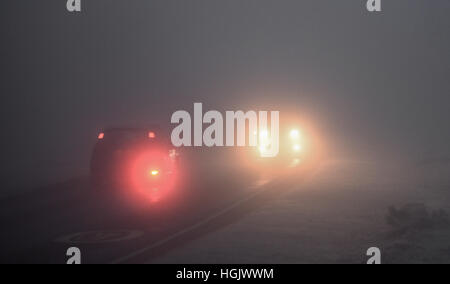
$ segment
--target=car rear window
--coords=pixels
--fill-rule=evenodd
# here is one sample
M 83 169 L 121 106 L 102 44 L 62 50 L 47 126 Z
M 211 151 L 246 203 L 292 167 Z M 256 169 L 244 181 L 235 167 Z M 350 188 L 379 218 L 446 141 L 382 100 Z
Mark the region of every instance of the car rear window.
M 105 140 L 117 144 L 125 144 L 144 139 L 146 139 L 148 134 L 144 131 L 130 130 L 115 130 L 113 131 L 107 132 L 105 135 Z

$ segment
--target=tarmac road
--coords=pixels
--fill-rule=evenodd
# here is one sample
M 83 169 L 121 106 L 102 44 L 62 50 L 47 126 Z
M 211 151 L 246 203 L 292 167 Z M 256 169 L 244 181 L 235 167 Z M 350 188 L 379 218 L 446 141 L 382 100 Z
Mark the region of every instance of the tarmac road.
M 298 179 L 298 172 L 291 170 L 282 175 L 269 177 L 259 174 L 216 172 L 203 173 L 196 178 L 192 178 L 181 187 L 176 200 L 163 201 L 156 205 L 147 208 L 131 209 L 121 204 L 121 200 L 110 198 L 108 190 L 96 190 L 91 188 L 87 178 L 81 178 L 45 187 L 23 195 L 8 198 L 0 201 L 0 221 L 2 225 L 0 263 L 66 263 L 67 259 L 66 252 L 69 247 L 76 247 L 80 249 L 83 263 L 140 263 L 158 256 L 185 244 L 189 241 L 237 221 L 244 215 L 261 206 L 288 190 L 290 182 L 289 175 Z

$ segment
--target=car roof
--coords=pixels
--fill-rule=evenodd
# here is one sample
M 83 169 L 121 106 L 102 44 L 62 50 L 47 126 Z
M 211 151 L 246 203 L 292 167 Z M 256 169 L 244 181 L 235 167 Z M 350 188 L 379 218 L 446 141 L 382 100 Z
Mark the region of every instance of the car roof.
M 161 129 L 158 125 L 150 125 L 152 126 L 144 127 L 110 127 L 105 129 L 104 132 L 120 132 L 124 131 L 137 132 L 156 131 L 158 132 L 162 130 Z

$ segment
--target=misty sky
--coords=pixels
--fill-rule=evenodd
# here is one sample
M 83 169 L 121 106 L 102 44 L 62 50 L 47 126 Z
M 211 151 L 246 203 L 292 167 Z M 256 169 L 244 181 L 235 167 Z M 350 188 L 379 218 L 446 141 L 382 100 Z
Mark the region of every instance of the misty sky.
M 208 109 L 231 110 L 256 108 L 277 109 L 286 106 L 314 119 L 336 147 L 347 153 L 374 155 L 378 152 L 393 153 L 417 158 L 450 154 L 450 52 L 450 0 L 409 0 L 383 1 L 383 13 L 370 15 L 365 9 L 365 0 L 185 0 L 83 0 L 83 13 L 68 14 L 63 0 L 8 0 L 1 4 L 1 106 L 3 167 L 11 171 L 25 165 L 48 164 L 67 161 L 87 161 L 98 130 L 106 126 L 160 122 L 168 124 L 173 111 L 180 109 L 191 110 L 193 102 L 203 102 Z

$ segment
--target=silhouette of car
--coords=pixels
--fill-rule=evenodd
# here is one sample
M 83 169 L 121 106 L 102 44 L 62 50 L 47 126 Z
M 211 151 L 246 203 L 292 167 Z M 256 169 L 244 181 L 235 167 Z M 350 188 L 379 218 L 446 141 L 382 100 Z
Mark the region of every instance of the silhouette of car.
M 157 126 L 148 128 L 111 128 L 103 131 L 98 135 L 98 139 L 91 157 L 90 170 L 90 174 L 91 184 L 96 188 L 112 187 L 127 190 L 135 190 L 155 196 L 160 196 L 159 192 L 166 190 L 174 184 L 179 156 L 178 152 L 172 146 L 169 140 Z

